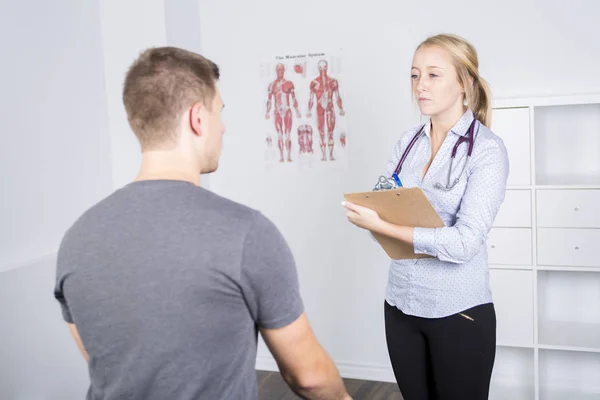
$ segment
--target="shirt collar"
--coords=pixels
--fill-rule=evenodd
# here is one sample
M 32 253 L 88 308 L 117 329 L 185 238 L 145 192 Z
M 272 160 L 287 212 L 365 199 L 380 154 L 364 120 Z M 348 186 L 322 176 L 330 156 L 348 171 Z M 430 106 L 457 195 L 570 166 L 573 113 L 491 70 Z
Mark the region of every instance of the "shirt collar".
M 458 135 L 465 136 L 474 118 L 473 112 L 468 108 L 459 120 L 450 130 L 452 132 Z M 424 134 L 430 137 L 431 124 L 429 119 L 424 126 Z

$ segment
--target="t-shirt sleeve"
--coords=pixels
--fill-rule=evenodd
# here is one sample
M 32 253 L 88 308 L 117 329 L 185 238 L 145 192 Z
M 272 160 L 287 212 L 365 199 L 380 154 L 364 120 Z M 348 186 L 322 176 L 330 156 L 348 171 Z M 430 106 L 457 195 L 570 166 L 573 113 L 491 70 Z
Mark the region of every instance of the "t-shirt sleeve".
M 54 298 L 58 301 L 60 305 L 63 318 L 67 323 L 73 323 L 73 319 L 67 302 L 64 293 L 64 283 L 66 275 L 62 273 L 59 268 L 57 270 L 55 287 L 54 290 Z
M 257 213 L 253 224 L 246 236 L 243 247 L 241 266 L 241 284 L 244 296 L 252 317 L 259 327 L 270 329 L 279 328 L 287 325 L 296 320 L 305 309 L 300 295 L 298 278 L 295 262 L 289 246 L 275 225 L 260 213 Z

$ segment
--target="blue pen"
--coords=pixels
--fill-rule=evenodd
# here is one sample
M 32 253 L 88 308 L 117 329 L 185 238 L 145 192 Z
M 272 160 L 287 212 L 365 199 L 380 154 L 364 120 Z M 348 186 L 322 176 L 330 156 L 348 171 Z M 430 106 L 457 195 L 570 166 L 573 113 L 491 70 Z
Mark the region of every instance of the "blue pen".
M 402 184 L 398 175 L 399 174 L 394 173 L 393 176 L 393 177 L 395 181 L 398 186 L 398 187 L 402 187 Z

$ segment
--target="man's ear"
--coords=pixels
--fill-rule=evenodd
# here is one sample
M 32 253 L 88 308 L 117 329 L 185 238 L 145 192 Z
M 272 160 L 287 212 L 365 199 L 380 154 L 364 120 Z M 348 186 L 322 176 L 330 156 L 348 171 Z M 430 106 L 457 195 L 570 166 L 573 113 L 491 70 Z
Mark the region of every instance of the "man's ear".
M 202 136 L 202 125 L 203 107 L 202 103 L 199 102 L 192 105 L 189 112 L 189 124 L 192 131 L 195 135 Z

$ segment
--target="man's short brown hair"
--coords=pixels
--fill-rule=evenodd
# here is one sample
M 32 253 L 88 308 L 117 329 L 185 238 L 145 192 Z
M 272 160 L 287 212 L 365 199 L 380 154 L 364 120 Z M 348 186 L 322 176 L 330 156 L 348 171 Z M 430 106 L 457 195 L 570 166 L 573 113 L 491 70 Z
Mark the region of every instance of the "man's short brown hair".
M 143 149 L 161 146 L 175 141 L 177 133 L 177 125 L 182 112 L 197 102 L 202 102 L 206 107 L 210 107 L 216 93 L 216 82 L 219 78 L 219 68 L 215 63 L 198 54 L 175 47 L 159 47 L 145 50 L 131 66 L 127 73 L 124 85 L 123 100 L 130 126 L 138 138 Z

